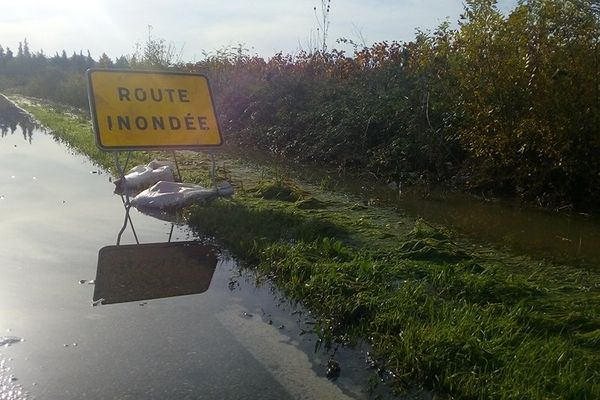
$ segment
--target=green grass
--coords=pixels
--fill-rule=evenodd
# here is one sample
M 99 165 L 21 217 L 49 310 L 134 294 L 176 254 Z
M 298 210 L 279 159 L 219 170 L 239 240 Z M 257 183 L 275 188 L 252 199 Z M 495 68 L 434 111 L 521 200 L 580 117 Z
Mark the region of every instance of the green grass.
M 400 391 L 421 385 L 453 398 L 470 399 L 600 399 L 600 272 L 575 266 L 556 265 L 474 246 L 446 229 L 400 215 L 390 210 L 358 204 L 349 197 L 293 182 L 270 171 L 249 168 L 238 160 L 220 156 L 218 175 L 236 184 L 236 197 L 231 200 L 218 200 L 208 205 L 191 207 L 186 212 L 187 221 L 198 233 L 214 236 L 234 254 L 243 267 L 255 268 L 260 276 L 272 280 L 291 298 L 303 303 L 318 319 L 318 331 L 326 343 L 352 343 L 362 339 L 370 342 L 384 366 L 394 372 L 393 386 Z M 23 105 L 58 136 L 107 168 L 113 160 L 96 149 L 87 120 L 62 114 L 45 106 Z M 185 181 L 206 182 L 209 160 L 196 154 L 183 152 L 179 158 Z M 136 154 L 135 162 L 145 162 L 156 154 Z

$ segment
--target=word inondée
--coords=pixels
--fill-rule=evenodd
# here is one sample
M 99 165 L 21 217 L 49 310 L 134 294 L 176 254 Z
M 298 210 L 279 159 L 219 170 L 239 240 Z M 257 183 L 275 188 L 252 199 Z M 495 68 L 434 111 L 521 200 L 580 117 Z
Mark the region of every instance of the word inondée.
M 190 131 L 196 130 L 201 131 L 206 131 L 210 129 L 207 122 L 207 117 L 203 116 L 194 116 L 188 113 L 184 116 L 127 116 L 119 115 L 106 117 L 107 126 L 110 131 L 114 129 L 120 131 L 126 131 L 137 130 L 141 131 L 150 130 L 165 130 L 176 131 L 182 129 Z

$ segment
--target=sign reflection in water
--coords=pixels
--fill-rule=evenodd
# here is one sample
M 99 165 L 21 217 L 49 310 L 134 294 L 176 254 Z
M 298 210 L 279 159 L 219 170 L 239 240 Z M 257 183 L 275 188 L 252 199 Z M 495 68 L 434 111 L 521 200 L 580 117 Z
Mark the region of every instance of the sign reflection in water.
M 208 290 L 217 262 L 217 252 L 215 248 L 192 241 L 190 242 L 158 243 L 135 245 L 109 246 L 102 248 L 99 253 L 95 287 L 93 299 L 95 303 L 110 304 L 137 301 L 202 293 Z

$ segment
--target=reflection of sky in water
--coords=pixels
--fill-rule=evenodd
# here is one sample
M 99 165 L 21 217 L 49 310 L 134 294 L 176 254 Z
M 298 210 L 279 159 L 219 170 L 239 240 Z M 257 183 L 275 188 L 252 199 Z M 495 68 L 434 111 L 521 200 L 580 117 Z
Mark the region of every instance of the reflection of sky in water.
M 4 356 L 0 354 L 0 400 L 25 400 L 29 398 L 28 394 L 26 392 L 21 386 L 16 376 L 12 373 L 12 369 L 9 365 L 9 359 L 4 358 Z M 12 336 L 0 337 L 0 348 L 4 348 L 6 353 L 8 353 L 7 348 L 22 341 L 22 339 Z

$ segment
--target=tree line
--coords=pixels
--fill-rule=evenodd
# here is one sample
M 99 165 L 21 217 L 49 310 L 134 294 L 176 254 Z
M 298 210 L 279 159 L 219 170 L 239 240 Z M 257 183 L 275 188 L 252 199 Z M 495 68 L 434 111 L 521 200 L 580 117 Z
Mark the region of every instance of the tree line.
M 15 55 L 6 48 L 0 51 L 0 88 L 12 87 L 32 96 L 48 98 L 80 107 L 87 107 L 84 71 L 91 66 L 151 69 L 155 68 L 204 73 L 210 78 L 221 123 L 230 144 L 249 146 L 300 161 L 371 173 L 383 180 L 407 181 L 419 177 L 424 180 L 451 183 L 464 188 L 516 196 L 545 205 L 595 206 L 600 198 L 600 9 L 598 0 L 522 0 L 509 13 L 501 13 L 494 0 L 467 0 L 456 29 L 446 22 L 431 32 L 419 31 L 410 42 L 382 42 L 366 47 L 345 39 L 338 40 L 355 48 L 351 53 L 325 47 L 292 55 L 279 53 L 267 58 L 250 55 L 242 46 L 215 51 L 196 63 L 173 62 L 173 49 L 151 36 L 137 54 L 112 61 L 105 54 L 97 61 L 82 53 L 46 55 L 31 53 L 26 42 Z

